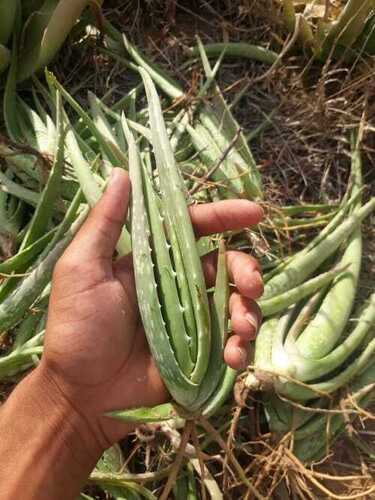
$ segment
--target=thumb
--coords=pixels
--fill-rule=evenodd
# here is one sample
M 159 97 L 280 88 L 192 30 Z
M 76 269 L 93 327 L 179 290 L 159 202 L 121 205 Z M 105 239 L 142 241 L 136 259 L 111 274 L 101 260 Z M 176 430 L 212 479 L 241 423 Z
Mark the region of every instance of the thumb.
M 92 259 L 112 259 L 114 251 L 122 230 L 128 210 L 130 194 L 130 182 L 128 174 L 122 168 L 114 168 L 105 192 L 90 213 L 87 219 L 70 246 L 69 251 L 71 255 L 77 253 L 81 259 L 91 260 Z

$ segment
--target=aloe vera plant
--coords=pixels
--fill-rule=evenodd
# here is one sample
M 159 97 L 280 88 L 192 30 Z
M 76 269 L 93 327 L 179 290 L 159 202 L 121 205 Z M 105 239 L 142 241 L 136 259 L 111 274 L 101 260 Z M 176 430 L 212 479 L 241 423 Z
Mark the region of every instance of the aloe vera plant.
M 291 309 L 286 309 L 280 319 L 272 318 L 264 323 L 256 342 L 255 359 L 255 377 L 260 384 L 271 386 L 279 393 L 291 399 L 306 401 L 331 393 L 348 382 L 365 368 L 374 352 L 375 344 L 373 338 L 366 346 L 365 341 L 371 337 L 371 330 L 375 322 L 374 294 L 360 317 L 356 326 L 348 335 L 344 336 L 352 309 L 357 288 L 362 252 L 361 230 L 355 224 L 347 238 L 345 249 L 340 259 L 340 265 L 345 270 L 334 278 L 330 286 L 325 285 L 302 304 L 297 304 Z M 355 202 L 351 209 L 352 213 L 341 225 L 340 229 L 357 214 L 361 212 L 361 158 L 356 139 L 353 135 L 352 142 L 352 182 L 351 193 L 355 198 Z M 297 261 L 296 270 L 302 262 L 309 263 L 309 250 L 296 257 Z M 293 266 L 293 262 L 268 282 L 287 277 L 288 267 Z M 328 236 L 311 247 L 321 253 Z M 294 273 L 288 275 L 293 282 Z M 344 365 L 350 357 L 350 365 Z M 332 234 L 337 234 L 335 229 Z
M 222 356 L 227 330 L 227 313 L 228 281 L 223 247 L 219 255 L 219 267 L 213 305 L 209 305 L 201 264 L 188 211 L 184 185 L 176 165 L 163 118 L 159 99 L 152 81 L 147 72 L 141 69 L 149 105 L 150 126 L 159 182 L 158 187 L 143 162 L 132 133 L 123 117 L 123 125 L 129 148 L 129 168 L 133 189 L 132 216 L 132 245 L 136 284 L 139 306 L 150 348 L 165 382 L 175 402 L 191 415 L 204 413 L 206 407 L 215 412 L 215 406 L 221 404 L 220 393 L 229 391 L 234 380 L 233 370 L 225 367 Z
M 187 132 L 196 151 L 200 156 L 205 169 L 202 176 L 207 180 L 212 180 L 219 185 L 220 195 L 227 198 L 238 198 L 261 199 L 263 195 L 261 181 L 253 156 L 242 131 L 232 114 L 217 85 L 214 89 L 215 97 L 195 110 L 196 122 L 192 125 L 188 123 L 188 115 L 186 116 L 187 120 L 182 119 L 177 129 L 182 130 L 181 135 Z M 118 53 L 125 53 L 132 61 L 129 66 L 138 72 L 138 67 L 143 68 L 150 76 L 158 87 L 171 99 L 175 101 L 175 105 L 187 99 L 180 85 L 156 65 L 151 63 L 137 48 L 133 46 L 126 36 L 117 31 L 107 20 L 104 24 L 104 28 L 109 40 L 108 45 L 115 44 L 115 52 L 111 52 L 118 58 Z M 203 45 L 198 39 L 198 50 L 201 57 L 207 81 L 203 84 L 198 97 L 204 97 L 213 85 L 215 75 L 220 65 L 216 65 L 216 70 L 211 68 Z M 227 149 L 227 158 L 220 159 Z M 128 64 L 127 60 L 122 58 L 121 62 Z M 211 170 L 212 174 L 205 178 Z
M 22 81 L 36 73 L 46 66 L 53 60 L 71 31 L 87 6 L 91 5 L 98 9 L 101 7 L 103 0 L 15 0 L 11 1 L 1 0 L 0 5 L 0 72 L 4 71 L 12 61 L 16 62 L 17 70 L 17 80 Z M 13 44 L 10 39 L 13 34 Z
M 365 53 L 372 54 L 373 44 L 375 39 L 371 25 L 371 19 L 373 19 L 375 12 L 375 4 L 373 0 L 366 0 L 359 2 L 356 0 L 349 0 L 342 5 L 341 10 L 337 18 L 321 19 L 316 20 L 316 26 L 312 27 L 307 16 L 309 5 L 315 2 L 306 2 L 305 11 L 297 13 L 297 8 L 301 8 L 301 3 L 293 0 L 282 0 L 282 5 L 284 21 L 288 30 L 293 33 L 296 27 L 297 18 L 300 18 L 300 27 L 299 38 L 303 45 L 311 51 L 317 59 L 325 61 L 329 58 L 333 57 L 337 58 L 342 57 L 347 60 L 353 60 L 359 55 Z

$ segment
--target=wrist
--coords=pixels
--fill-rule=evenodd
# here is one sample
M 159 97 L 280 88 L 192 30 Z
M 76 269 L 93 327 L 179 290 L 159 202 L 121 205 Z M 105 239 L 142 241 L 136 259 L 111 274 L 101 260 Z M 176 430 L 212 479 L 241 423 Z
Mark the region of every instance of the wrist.
M 73 449 L 74 447 L 78 448 L 85 449 L 88 456 L 95 458 L 99 458 L 104 451 L 108 447 L 108 443 L 102 437 L 97 428 L 95 415 L 90 414 L 84 410 L 84 405 L 81 405 L 78 397 L 72 392 L 67 391 L 65 387 L 43 361 L 29 376 L 29 389 L 41 414 L 41 417 L 48 418 L 52 425 L 59 426 L 63 426 L 61 430 L 65 437 L 66 446 Z
M 0 469 L 0 497 L 5 500 L 13 498 L 48 499 L 53 498 L 57 500 L 75 497 L 81 488 L 103 452 L 103 447 L 92 430 L 90 424 L 71 404 L 64 396 L 41 364 L 38 368 L 22 381 L 12 393 L 0 411 L 1 449 L 3 464 L 10 464 Z M 32 481 L 26 480 L 29 470 L 33 470 Z
M 79 429 L 84 441 L 92 446 L 95 451 L 99 449 L 103 452 L 135 429 L 135 425 L 126 424 L 105 415 L 105 414 L 118 408 L 114 403 L 113 407 L 111 403 L 112 397 L 112 392 L 115 388 L 116 381 L 111 380 L 99 385 L 82 385 L 77 382 L 73 382 L 60 371 L 59 367 L 55 368 L 45 357 L 34 372 L 39 372 L 37 376 L 41 379 L 40 385 L 47 387 L 46 393 L 50 393 L 56 398 L 61 401 L 61 405 L 66 408 L 71 414 L 76 416 L 76 428 Z

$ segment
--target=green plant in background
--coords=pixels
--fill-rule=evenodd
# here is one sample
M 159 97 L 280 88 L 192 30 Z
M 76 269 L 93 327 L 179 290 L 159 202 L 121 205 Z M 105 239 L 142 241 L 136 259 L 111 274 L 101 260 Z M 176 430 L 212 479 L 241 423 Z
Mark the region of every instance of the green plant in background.
M 305 50 L 310 51 L 317 59 L 325 61 L 329 58 L 338 58 L 342 57 L 347 60 L 353 60 L 358 56 L 365 54 L 374 55 L 375 34 L 374 32 L 375 4 L 374 0 L 364 0 L 360 2 L 356 0 L 347 0 L 339 9 L 331 7 L 326 2 L 324 7 L 321 2 L 309 1 L 302 4 L 293 0 L 280 0 L 285 25 L 289 32 L 294 33 L 299 20 L 299 29 L 298 38 Z
M 264 322 L 256 341 L 254 366 L 255 372 L 248 377 L 247 383 L 249 387 L 259 387 L 270 394 L 264 397 L 266 414 L 272 431 L 279 433 L 294 432 L 295 451 L 303 461 L 318 459 L 327 447 L 327 441 L 335 436 L 343 426 L 345 417 L 338 412 L 333 421 L 332 435 L 322 436 L 316 441 L 306 440 L 324 429 L 327 418 L 324 414 L 331 394 L 350 383 L 354 391 L 361 391 L 355 401 L 362 405 L 368 404 L 371 399 L 367 392 L 362 390 L 373 381 L 373 357 L 375 350 L 375 293 L 370 297 L 364 308 L 356 311 L 354 318 L 350 318 L 358 286 L 358 281 L 362 257 L 362 243 L 361 232 L 356 215 L 364 209 L 360 207 L 362 186 L 361 173 L 361 158 L 356 135 L 352 137 L 352 169 L 351 186 L 347 196 L 353 199 L 349 215 L 337 228 L 352 227 L 344 236 L 345 245 L 342 250 L 337 266 L 344 270 L 329 284 L 325 284 L 307 299 L 298 301 L 292 308 L 285 308 L 281 317 L 273 317 Z M 339 233 L 334 227 L 334 219 L 312 244 L 293 257 L 283 270 L 270 279 L 265 288 L 273 283 L 282 288 L 286 282 L 283 278 L 288 276 L 289 283 L 299 279 L 300 272 L 310 273 L 316 269 L 308 264 L 324 260 L 338 248 L 336 237 Z M 366 205 L 373 212 L 375 205 L 373 197 Z M 307 408 L 295 407 L 293 401 L 303 403 Z M 330 248 L 328 253 L 324 253 L 324 247 Z M 331 226 L 332 233 L 326 230 Z M 355 224 L 349 223 L 356 220 Z
M 0 0 L 0 72 L 4 72 L 12 61 L 17 67 L 17 80 L 22 81 L 36 73 L 51 63 L 71 31 L 81 16 L 86 7 L 90 5 L 99 9 L 103 0 L 9 0 Z M 13 43 L 11 39 L 13 34 Z

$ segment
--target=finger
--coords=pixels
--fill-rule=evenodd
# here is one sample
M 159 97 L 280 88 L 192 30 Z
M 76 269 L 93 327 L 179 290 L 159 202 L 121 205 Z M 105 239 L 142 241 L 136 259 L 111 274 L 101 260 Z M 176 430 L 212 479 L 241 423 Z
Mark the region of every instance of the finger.
M 233 333 L 241 337 L 244 342 L 248 342 L 255 339 L 257 333 L 260 326 L 262 317 L 260 309 L 256 302 L 241 295 L 237 291 L 231 294 L 229 303 L 229 307 L 231 319 L 231 325 Z
M 125 171 L 119 168 L 115 168 L 112 172 L 107 188 L 99 201 L 91 211 L 87 219 L 69 249 L 71 256 L 77 252 L 80 259 L 90 260 L 95 259 L 112 259 L 115 248 L 121 233 L 128 209 L 130 193 L 130 183 L 128 175 Z
M 132 256 L 133 255 L 129 254 L 120 258 L 114 263 L 113 268 L 114 275 L 121 283 L 123 287 L 127 294 L 127 298 L 132 302 L 133 307 L 137 307 L 136 290 L 135 280 L 133 268 Z
M 195 231 L 197 236 L 201 236 L 223 232 L 229 230 L 239 230 L 257 224 L 262 220 L 264 215 L 263 210 L 258 204 L 247 200 L 225 200 L 221 201 L 199 205 L 194 205 L 189 207 L 190 214 Z
M 224 360 L 227 365 L 232 368 L 236 370 L 244 369 L 248 366 L 250 348 L 248 343 L 244 342 L 239 335 L 232 335 L 228 340 L 225 347 L 224 354 Z
M 226 256 L 229 278 L 241 294 L 248 298 L 255 299 L 259 298 L 263 292 L 263 282 L 258 261 L 253 257 L 240 251 L 227 251 Z M 216 277 L 217 263 L 217 252 L 213 252 L 203 257 L 202 262 L 205 276 L 208 288 L 214 286 Z

